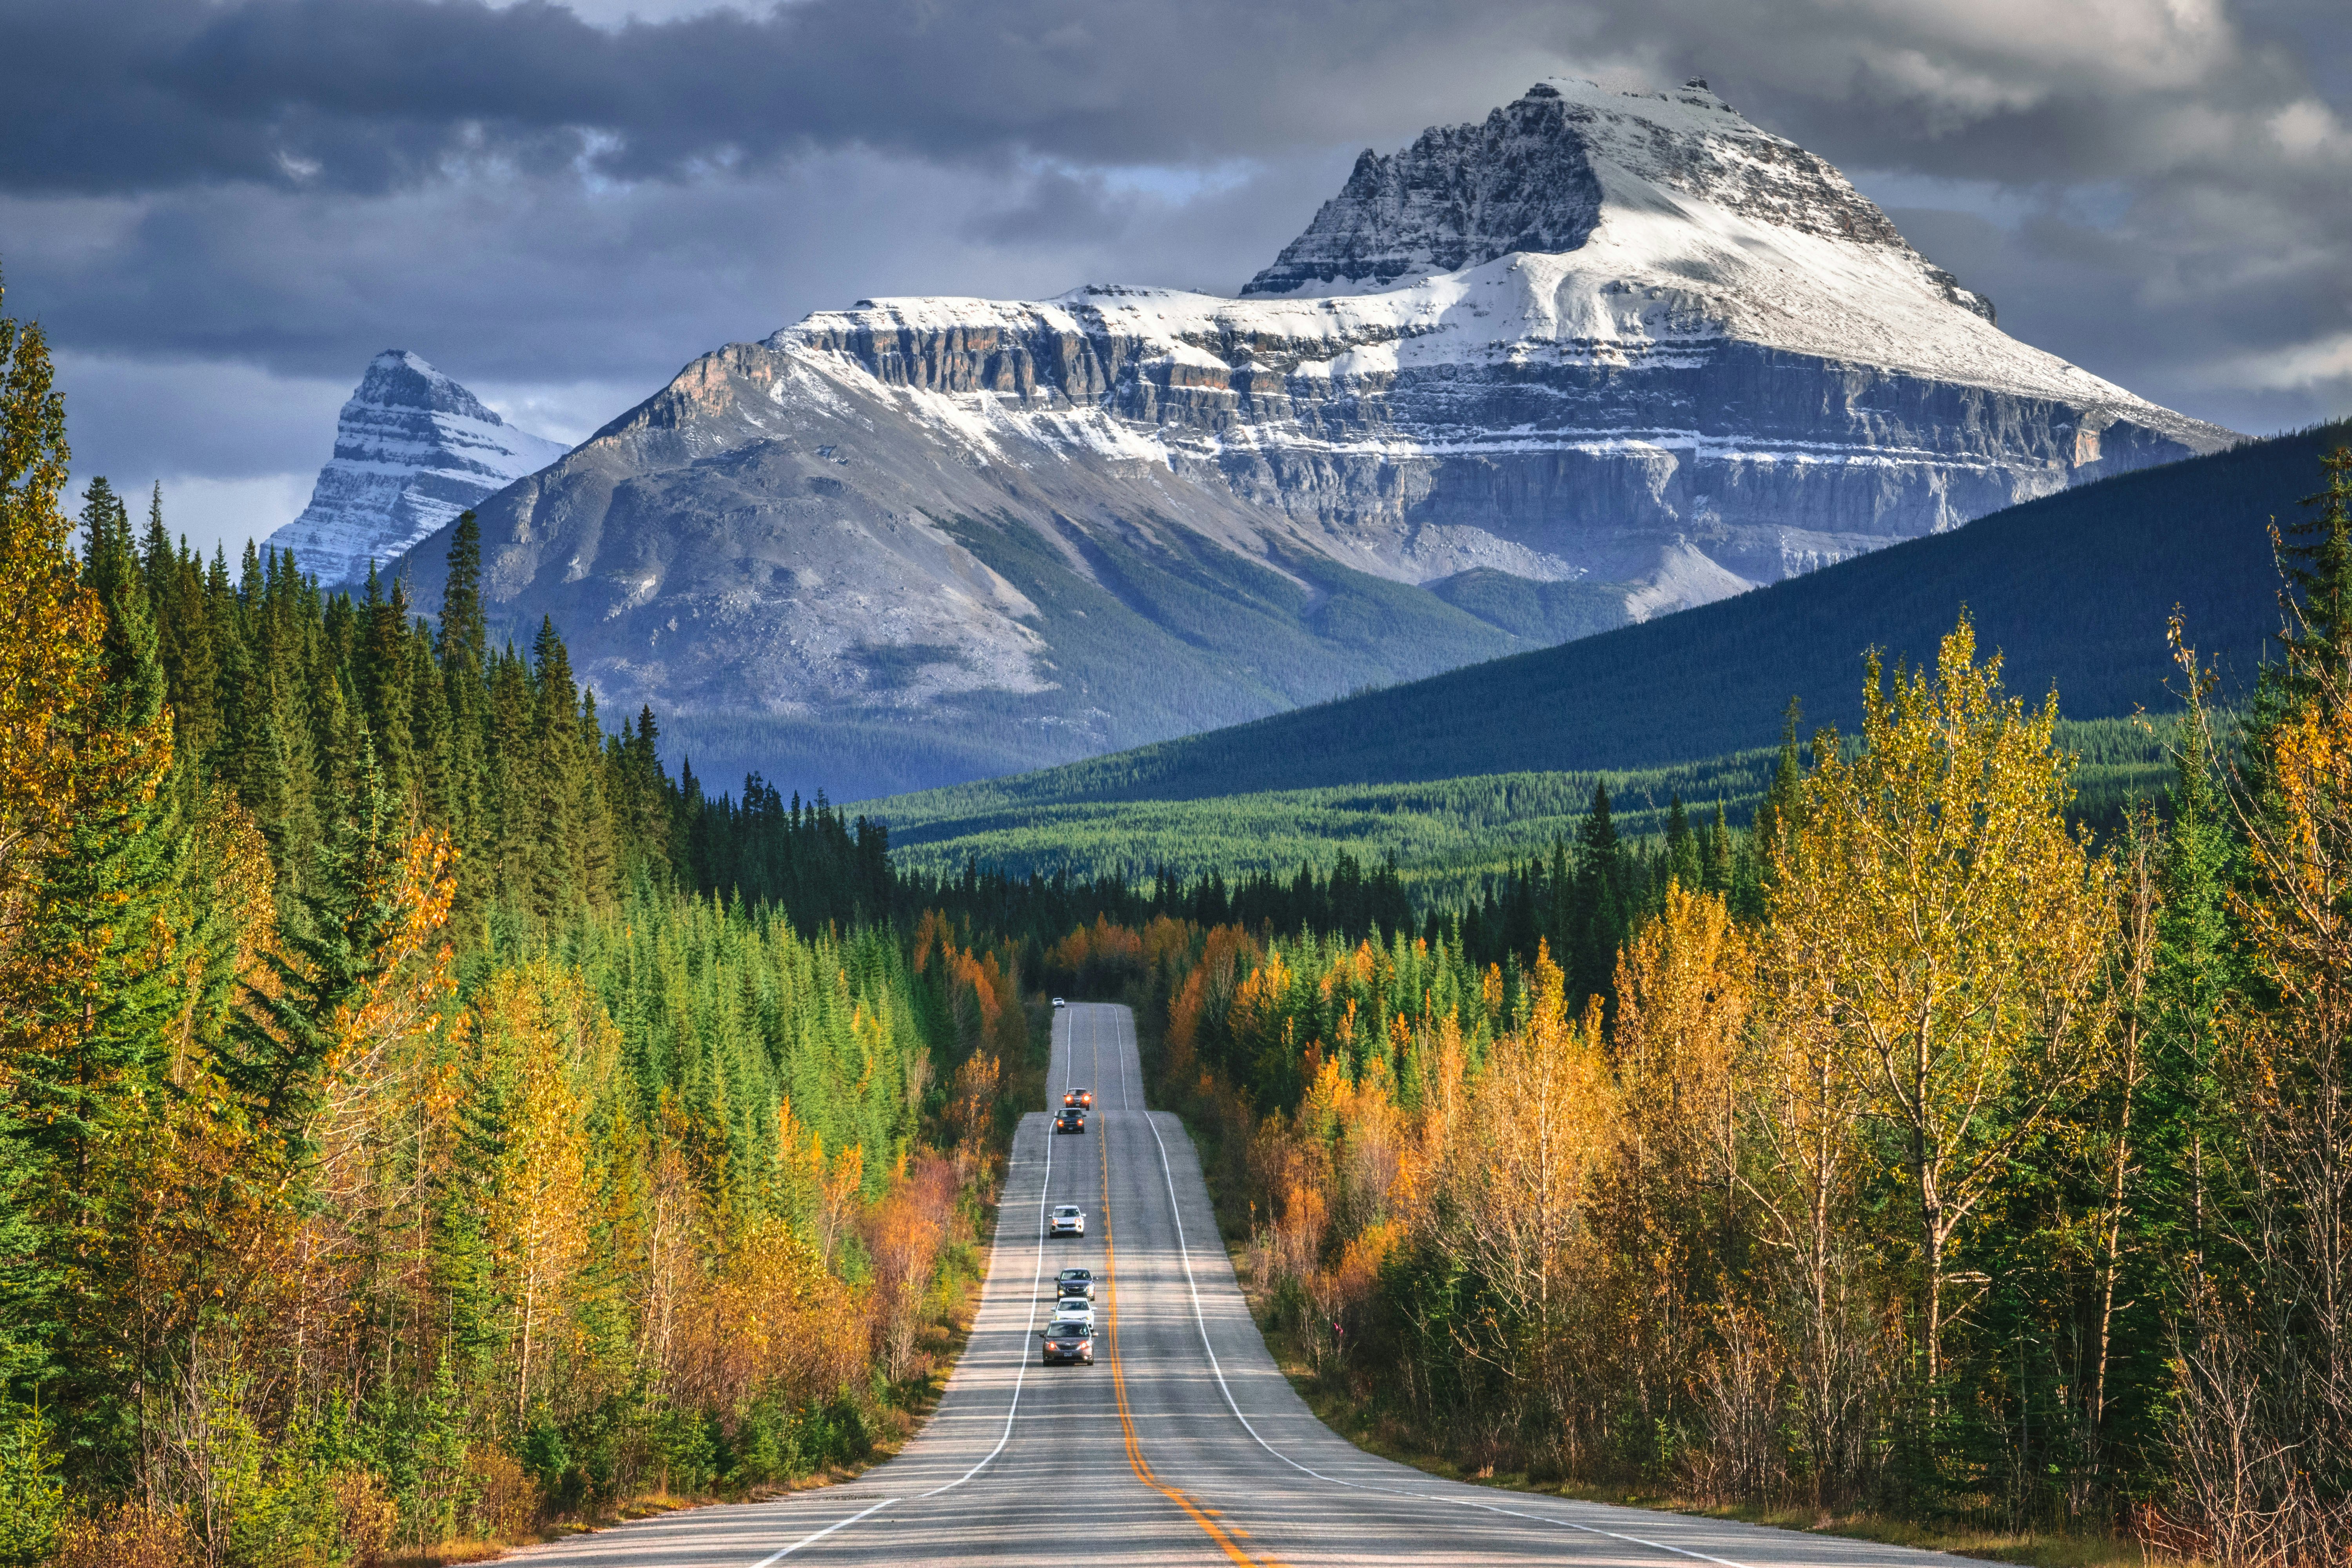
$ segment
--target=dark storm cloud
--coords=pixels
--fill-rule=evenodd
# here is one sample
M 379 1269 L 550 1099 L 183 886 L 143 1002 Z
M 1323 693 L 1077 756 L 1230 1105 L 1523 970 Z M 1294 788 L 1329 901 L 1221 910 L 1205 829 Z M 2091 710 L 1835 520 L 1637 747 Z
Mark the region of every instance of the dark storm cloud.
M 37 313 L 59 343 L 110 355 L 257 363 L 286 375 L 353 381 L 368 356 L 385 346 L 409 346 L 436 363 L 462 350 L 472 374 L 518 383 L 588 379 L 638 382 L 647 395 L 690 357 L 725 342 L 765 335 L 812 310 L 876 294 L 940 293 L 1034 296 L 1103 280 L 1233 289 L 1347 173 L 1345 155 L 1306 159 L 1184 200 L 1056 171 L 987 175 L 856 152 L 813 155 L 761 175 L 589 194 L 573 183 L 509 175 L 463 180 L 378 196 L 246 185 L 100 198 L 0 197 L 0 242 L 12 313 Z
M 1837 157 L 1866 145 L 1922 172 L 2064 183 L 2227 156 L 2230 142 L 2264 137 L 2263 112 L 2345 77 L 2341 0 L 2286 0 L 2233 10 L 2208 0 L 1980 1 L 1964 5 L 1899 0 L 802 0 L 755 16 L 734 10 L 604 28 L 544 0 L 498 7 L 463 0 L 11 0 L 11 91 L 0 100 L 0 180 L 15 190 L 129 191 L 236 179 L 381 192 L 490 156 L 536 171 L 584 168 L 616 178 L 674 175 L 848 146 L 957 162 L 1024 152 L 1095 166 L 1256 156 L 1376 131 L 1408 137 L 1465 77 L 1494 86 L 1579 59 L 1725 77 L 1750 114 Z M 2181 128 L 2202 115 L 2203 147 L 2183 148 Z
M 18 190 L 124 192 L 214 181 L 297 182 L 373 193 L 425 179 L 488 155 L 541 171 L 577 166 L 617 179 L 673 175 L 847 146 L 958 162 L 1020 150 L 1097 164 L 1223 157 L 1328 132 L 1318 103 L 1355 66 L 1386 76 L 1459 27 L 1444 7 L 1405 4 L 1269 6 L 1248 0 L 1022 0 L 941 6 L 926 0 L 807 0 L 755 18 L 732 10 L 604 29 L 541 0 L 499 8 L 464 0 L 17 0 L 10 6 L 11 92 L 0 100 L 0 180 Z M 1473 7 L 1482 31 L 1541 16 L 1543 7 L 1514 0 Z M 1283 92 L 1277 73 L 1310 59 L 1322 87 Z

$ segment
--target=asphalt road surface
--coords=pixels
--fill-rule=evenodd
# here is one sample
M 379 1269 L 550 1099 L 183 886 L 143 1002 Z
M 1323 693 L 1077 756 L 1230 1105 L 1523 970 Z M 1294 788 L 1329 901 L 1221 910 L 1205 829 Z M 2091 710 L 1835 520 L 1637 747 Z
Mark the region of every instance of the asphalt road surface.
M 1466 1564 L 1556 1563 L 1653 1568 L 1703 1563 L 1728 1568 L 1951 1568 L 1938 1553 L 1450 1483 L 1366 1454 L 1319 1424 L 1280 1374 L 1254 1326 L 1216 1232 L 1197 1160 L 1176 1117 L 1145 1111 L 1131 1017 L 1125 1006 L 1075 1004 L 1055 1016 L 1050 1087 L 1091 1086 L 1097 1101 L 1085 1135 L 1054 1135 L 1046 1112 L 1026 1114 L 1018 1131 L 990 1269 L 974 1331 L 933 1415 L 900 1455 L 848 1483 L 768 1502 L 690 1510 L 515 1553 L 530 1568 L 773 1568 L 781 1563 L 912 1565 L 1014 1561 L 1056 1564 Z M 1089 1266 L 1097 1279 L 1096 1364 L 1044 1367 L 1036 1334 L 1050 1315 L 1057 1269 Z M 1082 1205 L 1089 1226 L 1084 1239 L 1045 1237 L 1047 1210 L 1060 1202 Z

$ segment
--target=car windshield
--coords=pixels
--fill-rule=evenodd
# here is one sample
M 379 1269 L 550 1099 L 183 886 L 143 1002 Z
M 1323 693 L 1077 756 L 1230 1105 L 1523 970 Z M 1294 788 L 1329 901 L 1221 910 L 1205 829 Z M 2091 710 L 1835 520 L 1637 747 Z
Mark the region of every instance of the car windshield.
M 1086 1282 L 1090 1280 L 1090 1271 L 1084 1268 L 1072 1268 L 1062 1271 L 1058 1278 L 1065 1282 Z
M 1085 1327 L 1082 1323 L 1075 1321 L 1063 1321 L 1055 1323 L 1050 1332 L 1055 1337 L 1069 1337 L 1081 1338 L 1085 1336 Z
M 1066 1205 L 1058 1206 L 1055 1212 L 1058 1216 L 1065 1217 L 1076 1216 L 1080 1211 L 1076 1205 Z

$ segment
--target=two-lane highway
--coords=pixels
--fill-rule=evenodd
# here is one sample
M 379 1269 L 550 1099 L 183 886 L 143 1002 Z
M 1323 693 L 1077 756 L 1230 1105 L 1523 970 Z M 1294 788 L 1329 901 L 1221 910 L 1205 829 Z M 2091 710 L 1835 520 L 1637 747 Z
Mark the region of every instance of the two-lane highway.
M 1366 1454 L 1321 1426 L 1276 1369 L 1252 1321 L 1214 1225 L 1195 1155 L 1176 1118 L 1145 1110 L 1131 1017 L 1123 1006 L 1076 1004 L 1055 1015 L 1049 1088 L 1055 1104 L 1066 1086 L 1092 1087 L 1097 1103 L 1085 1135 L 1055 1135 L 1046 1112 L 1025 1115 L 1018 1132 L 975 1331 L 934 1415 L 900 1455 L 848 1484 L 764 1503 L 690 1510 L 517 1553 L 533 1568 L 772 1568 L 779 1563 L 958 1564 L 1009 1558 L 1082 1563 L 1453 1564 L 1554 1562 L 1657 1568 L 1704 1562 L 1733 1568 L 1950 1568 L 1951 1559 L 1925 1552 L 1449 1483 Z M 1097 1364 L 1043 1367 L 1036 1331 L 1049 1320 L 1057 1269 L 1088 1266 L 1097 1275 Z M 1087 1210 L 1087 1237 L 1048 1240 L 1046 1216 L 1061 1202 Z

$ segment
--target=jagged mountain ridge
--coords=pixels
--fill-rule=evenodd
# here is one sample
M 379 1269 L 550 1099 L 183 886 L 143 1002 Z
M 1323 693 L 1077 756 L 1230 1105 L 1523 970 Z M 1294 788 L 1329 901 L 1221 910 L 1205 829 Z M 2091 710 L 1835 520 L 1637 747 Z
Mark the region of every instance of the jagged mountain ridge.
M 467 508 L 562 456 L 568 447 L 510 425 L 460 384 L 413 353 L 388 349 L 373 359 L 339 417 L 333 455 L 321 470 L 304 512 L 269 535 L 268 546 L 294 551 L 299 564 L 329 585 L 359 581 L 373 561 L 387 566 Z
M 1129 745 L 1716 599 L 2109 473 L 2210 450 L 2231 438 L 2000 333 L 1987 304 L 1923 258 L 1826 163 L 1745 122 L 1709 90 L 1632 96 L 1562 82 L 1368 163 L 1242 300 L 1150 289 L 1087 288 L 1053 300 L 872 300 L 701 357 L 659 395 L 482 509 L 490 595 L 518 620 L 554 613 L 606 700 L 776 720 L 767 736 L 842 795 L 849 747 L 885 745 L 915 759 L 876 788 L 946 777 Z
M 1918 268 L 1949 300 L 1994 322 L 1993 304 L 1913 252 L 1888 218 L 1826 161 L 1743 120 L 1698 78 L 1675 93 L 1634 98 L 1580 90 L 1571 97 L 1546 81 L 1479 123 L 1430 129 L 1408 148 L 1386 158 L 1366 148 L 1339 195 L 1319 210 L 1307 230 L 1241 290 L 1243 296 L 1381 289 L 1409 275 L 1456 270 L 1517 251 L 1557 253 L 1580 248 L 1599 225 L 1608 191 L 1602 170 L 1612 164 L 1637 179 L 1771 226 L 1886 249 Z

